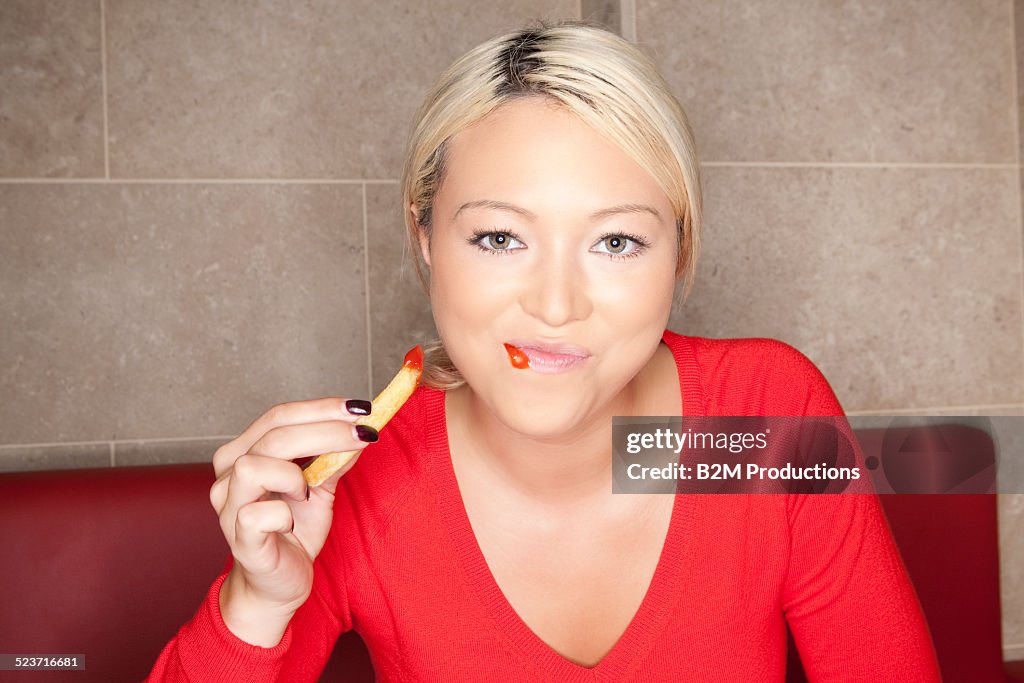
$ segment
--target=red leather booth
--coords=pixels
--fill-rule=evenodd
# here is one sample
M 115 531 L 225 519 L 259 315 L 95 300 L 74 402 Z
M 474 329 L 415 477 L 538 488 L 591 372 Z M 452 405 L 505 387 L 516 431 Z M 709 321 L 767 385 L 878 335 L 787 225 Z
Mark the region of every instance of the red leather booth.
M 199 464 L 0 474 L 0 653 L 85 654 L 85 672 L 2 672 L 0 680 L 45 683 L 52 681 L 137 681 L 145 677 L 163 646 L 195 611 L 229 554 L 207 496 L 214 474 L 209 464 Z M 929 622 L 946 682 L 1024 681 L 1024 666 L 1004 670 L 1001 652 L 996 496 L 983 495 L 886 495 L 880 496 Z M 341 637 L 321 681 L 373 681 L 370 660 L 357 634 Z M 806 680 L 791 642 L 788 682 Z

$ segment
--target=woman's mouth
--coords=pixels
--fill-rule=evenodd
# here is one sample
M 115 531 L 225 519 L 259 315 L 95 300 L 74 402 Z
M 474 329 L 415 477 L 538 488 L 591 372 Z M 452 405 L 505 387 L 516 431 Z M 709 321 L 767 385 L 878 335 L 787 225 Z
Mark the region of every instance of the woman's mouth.
M 505 347 L 512 365 L 519 369 L 530 369 L 542 374 L 557 374 L 570 371 L 582 365 L 591 355 L 587 349 L 570 344 L 542 342 L 538 340 L 528 341 L 514 340 L 510 343 L 506 342 Z

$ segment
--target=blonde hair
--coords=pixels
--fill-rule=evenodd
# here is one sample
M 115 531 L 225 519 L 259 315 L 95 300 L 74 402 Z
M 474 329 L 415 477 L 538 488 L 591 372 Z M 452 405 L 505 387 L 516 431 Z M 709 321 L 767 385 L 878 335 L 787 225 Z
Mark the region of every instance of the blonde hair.
M 536 95 L 557 101 L 614 142 L 656 180 L 672 204 L 677 226 L 677 283 L 682 276 L 684 302 L 692 288 L 700 242 L 702 207 L 702 188 L 695 141 L 687 117 L 653 62 L 638 48 L 612 32 L 586 22 L 565 20 L 549 25 L 544 22 L 490 39 L 461 56 L 441 75 L 418 110 L 408 145 L 401 180 L 402 204 L 408 242 L 419 281 L 430 296 L 418 245 L 419 230 L 431 235 L 433 202 L 445 175 L 448 140 L 507 101 Z M 466 383 L 448 356 L 441 339 L 426 344 L 423 384 L 446 391 Z M 418 225 L 408 206 L 416 206 Z

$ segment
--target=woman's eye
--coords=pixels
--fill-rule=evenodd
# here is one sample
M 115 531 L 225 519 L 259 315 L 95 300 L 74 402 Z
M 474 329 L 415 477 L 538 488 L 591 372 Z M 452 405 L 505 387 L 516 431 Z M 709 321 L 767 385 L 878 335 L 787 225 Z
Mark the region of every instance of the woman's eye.
M 595 247 L 599 253 L 605 253 L 615 257 L 625 258 L 637 255 L 641 252 L 646 245 L 637 238 L 619 234 L 607 235 L 601 238 Z
M 513 247 L 519 243 L 518 239 L 508 232 L 499 232 L 476 233 L 470 241 L 483 251 L 490 252 L 504 252 L 513 251 L 521 247 Z

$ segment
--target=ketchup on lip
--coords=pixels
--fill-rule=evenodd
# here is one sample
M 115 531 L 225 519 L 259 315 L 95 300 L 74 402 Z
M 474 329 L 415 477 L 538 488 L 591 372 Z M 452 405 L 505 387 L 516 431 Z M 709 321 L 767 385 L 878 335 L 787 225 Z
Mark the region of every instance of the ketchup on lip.
M 525 369 L 529 367 L 529 358 L 522 350 L 508 343 L 503 343 L 508 354 L 511 365 L 518 369 Z

